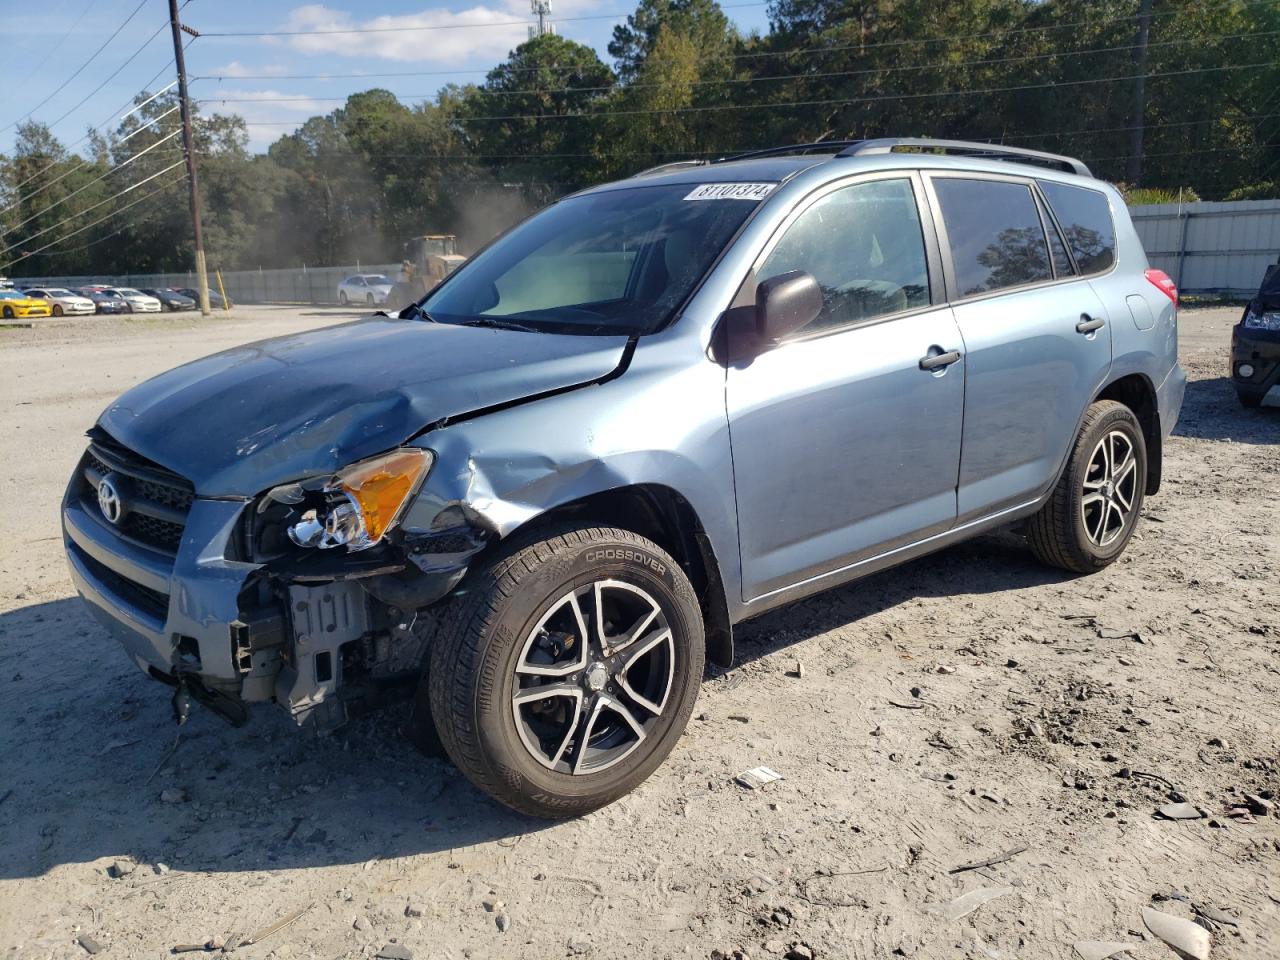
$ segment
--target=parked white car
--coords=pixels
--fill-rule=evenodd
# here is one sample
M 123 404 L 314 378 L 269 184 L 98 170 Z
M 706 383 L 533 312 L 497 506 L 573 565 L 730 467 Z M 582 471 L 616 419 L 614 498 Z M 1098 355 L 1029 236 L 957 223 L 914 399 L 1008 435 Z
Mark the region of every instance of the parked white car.
M 394 285 L 393 281 L 384 275 L 370 274 L 349 276 L 338 285 L 338 301 L 345 306 L 352 303 L 371 305 L 385 304 Z
M 52 316 L 73 315 L 84 315 L 96 313 L 96 305 L 92 300 L 80 294 L 64 288 L 47 287 L 27 288 L 23 291 L 29 296 L 45 300 L 50 303 Z
M 120 287 L 115 289 L 128 303 L 135 313 L 161 312 L 162 308 L 161 302 L 158 298 L 147 295 L 136 289 Z

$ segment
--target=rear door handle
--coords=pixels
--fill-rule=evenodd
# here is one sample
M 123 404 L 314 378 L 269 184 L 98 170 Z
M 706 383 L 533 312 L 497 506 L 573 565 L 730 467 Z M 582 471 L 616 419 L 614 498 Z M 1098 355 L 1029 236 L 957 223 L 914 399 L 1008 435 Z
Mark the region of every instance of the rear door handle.
M 928 371 L 943 368 L 959 361 L 962 355 L 959 351 L 951 351 L 943 353 L 922 357 L 919 361 L 919 365 L 920 369 Z
M 1075 328 L 1078 333 L 1087 334 L 1102 328 L 1106 322 L 1101 318 L 1095 318 L 1091 317 L 1087 314 L 1082 314 L 1080 319 Z

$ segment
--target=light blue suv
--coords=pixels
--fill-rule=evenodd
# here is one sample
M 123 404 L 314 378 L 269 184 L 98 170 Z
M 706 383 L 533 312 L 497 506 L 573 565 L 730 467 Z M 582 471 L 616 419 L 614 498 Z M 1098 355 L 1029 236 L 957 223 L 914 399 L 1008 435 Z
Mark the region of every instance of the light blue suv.
M 568 197 L 516 226 L 405 311 L 238 348 L 188 364 L 132 389 L 102 413 L 64 500 L 65 545 L 76 587 L 141 668 L 172 686 L 179 720 L 194 699 L 241 723 L 251 702 L 276 701 L 303 725 L 326 729 L 361 711 L 411 697 L 417 741 L 439 744 L 476 785 L 517 810 L 548 817 L 580 814 L 620 797 L 657 769 L 687 724 L 706 661 L 731 663 L 735 623 L 999 526 L 1021 523 L 1036 557 L 1079 574 L 1103 569 L 1126 548 L 1144 501 L 1160 487 L 1163 441 L 1177 419 L 1186 380 L 1177 362 L 1176 289 L 1150 268 L 1119 194 L 1071 158 L 966 142 L 891 140 L 794 146 L 712 163 L 667 166 Z

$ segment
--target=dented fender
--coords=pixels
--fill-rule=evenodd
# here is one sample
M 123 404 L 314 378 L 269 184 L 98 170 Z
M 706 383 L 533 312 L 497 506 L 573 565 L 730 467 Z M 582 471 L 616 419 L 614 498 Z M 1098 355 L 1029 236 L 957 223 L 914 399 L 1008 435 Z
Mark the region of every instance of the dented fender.
M 413 441 L 434 451 L 435 463 L 400 524 L 407 539 L 463 522 L 483 537 L 501 541 L 546 513 L 589 496 L 639 485 L 667 487 L 687 501 L 699 520 L 719 569 L 731 617 L 736 612 L 739 578 L 736 515 L 732 495 L 732 469 L 724 396 L 724 368 L 711 362 L 690 365 L 690 332 L 673 329 L 641 339 L 626 373 L 615 379 L 441 426 Z

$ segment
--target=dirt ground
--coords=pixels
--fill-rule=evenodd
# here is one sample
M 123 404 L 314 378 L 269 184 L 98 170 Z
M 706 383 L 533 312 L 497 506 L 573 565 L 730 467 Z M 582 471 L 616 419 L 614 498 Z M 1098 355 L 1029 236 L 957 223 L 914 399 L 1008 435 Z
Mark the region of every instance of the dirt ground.
M 1227 336 L 1238 309 L 1183 311 L 1183 362 L 1191 378 L 1182 418 L 1166 451 L 1165 479 L 1124 559 L 1095 577 L 1075 578 L 1038 566 L 1014 534 L 989 536 L 780 611 L 739 630 L 739 666 L 707 676 L 689 730 L 664 768 L 629 798 L 583 819 L 551 824 L 516 817 L 479 794 L 446 762 L 421 758 L 398 734 L 400 715 L 360 722 L 325 740 L 300 736 L 268 706 L 237 730 L 198 710 L 158 775 L 175 739 L 166 690 L 142 676 L 92 622 L 71 590 L 58 533 L 58 500 L 94 417 L 117 393 L 154 372 L 225 346 L 335 321 L 339 311 L 254 308 L 211 320 L 84 321 L 0 333 L 0 469 L 7 500 L 0 522 L 0 958 L 83 957 L 96 945 L 116 957 L 159 957 L 175 946 L 253 932 L 304 908 L 297 922 L 237 952 L 246 957 L 368 957 L 397 944 L 417 958 L 706 957 L 1069 958 L 1077 941 L 1127 941 L 1136 960 L 1174 956 L 1142 931 L 1144 906 L 1184 918 L 1216 906 L 1236 919 L 1213 934 L 1214 959 L 1280 957 L 1280 817 L 1228 818 L 1225 804 L 1247 792 L 1275 798 L 1280 778 L 1280 409 L 1242 410 L 1224 376 Z M 1152 816 L 1177 791 L 1209 816 L 1176 822 Z M 763 763 L 786 777 L 756 792 L 734 784 L 734 775 Z M 943 907 L 980 887 L 1000 895 L 958 920 Z M 1021 850 L 995 866 L 955 872 L 957 866 Z

